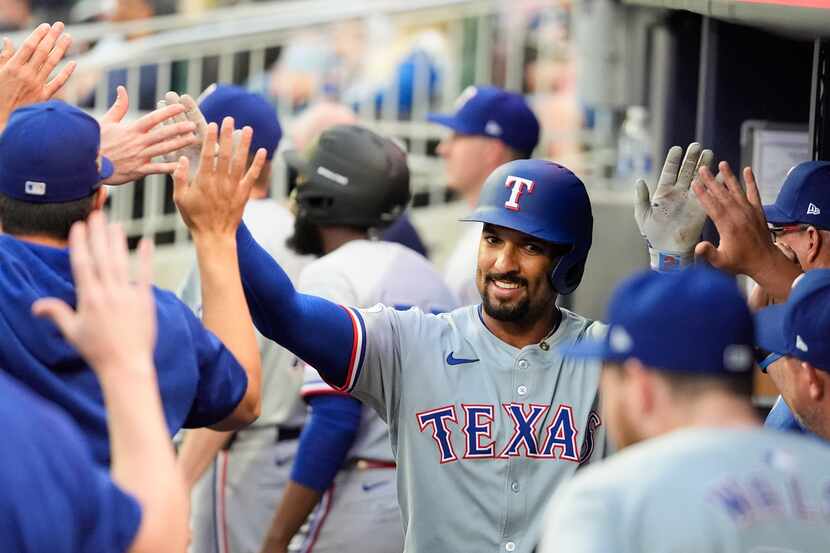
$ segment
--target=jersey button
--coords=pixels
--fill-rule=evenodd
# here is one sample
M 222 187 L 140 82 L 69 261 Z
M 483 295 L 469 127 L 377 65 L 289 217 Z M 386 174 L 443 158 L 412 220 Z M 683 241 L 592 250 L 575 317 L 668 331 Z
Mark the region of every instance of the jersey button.
M 507 542 L 505 545 L 505 550 L 509 552 L 511 552 L 515 551 L 516 547 L 515 543 L 513 542 Z
M 511 489 L 514 493 L 518 493 L 520 488 L 519 483 L 515 481 L 511 483 Z
M 521 369 L 527 369 L 529 365 L 527 361 L 525 359 L 521 359 L 518 363 L 518 367 Z
M 520 385 L 517 389 L 517 393 L 522 396 L 526 395 L 528 392 L 528 390 L 526 386 L 524 385 Z

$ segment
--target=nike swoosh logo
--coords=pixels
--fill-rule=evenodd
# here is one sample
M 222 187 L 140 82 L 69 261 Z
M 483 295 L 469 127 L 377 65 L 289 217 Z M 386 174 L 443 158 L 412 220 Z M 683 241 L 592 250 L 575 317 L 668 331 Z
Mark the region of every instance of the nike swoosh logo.
M 362 488 L 364 492 L 368 492 L 385 485 L 389 483 L 389 481 L 379 481 L 381 482 L 377 482 L 370 484 L 365 484 L 367 483 L 362 484 Z
M 453 354 L 455 352 L 450 352 L 447 357 L 446 361 L 448 365 L 457 365 L 470 363 L 474 363 L 479 361 L 479 359 L 454 358 Z

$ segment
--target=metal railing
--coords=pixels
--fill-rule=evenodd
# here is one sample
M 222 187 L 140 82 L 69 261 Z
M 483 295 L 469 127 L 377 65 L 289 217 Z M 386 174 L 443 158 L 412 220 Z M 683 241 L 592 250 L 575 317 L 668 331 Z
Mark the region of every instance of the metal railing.
M 433 151 L 444 130 L 425 121 L 428 110 L 451 110 L 453 101 L 464 87 L 471 84 L 494 84 L 515 90 L 523 89 L 528 34 L 520 31 L 527 21 L 506 25 L 503 11 L 505 4 L 491 0 L 370 0 L 337 4 L 336 10 L 328 0 L 259 3 L 215 10 L 197 16 L 183 15 L 165 16 L 137 22 L 72 26 L 68 29 L 77 43 L 99 42 L 99 47 L 78 57 L 79 74 L 99 74 L 92 91 L 83 91 L 79 85 L 85 79 L 74 76 L 67 89 L 67 100 L 83 104 L 96 114 L 104 113 L 118 79 L 127 88 L 134 117 L 153 105 L 141 105 L 142 95 L 160 99 L 168 89 L 196 96 L 213 81 L 253 86 L 253 77 L 266 75 L 290 44 L 313 31 L 323 36 L 337 25 L 352 22 L 368 24 L 382 17 L 395 29 L 439 27 L 444 38 L 442 59 L 438 61 L 438 84 L 431 91 L 429 59 L 415 57 L 411 110 L 401 114 L 399 108 L 401 91 L 392 78 L 379 104 L 374 94 L 367 94 L 355 107 L 362 123 L 382 133 L 402 140 L 409 149 L 413 194 L 421 205 L 445 202 L 447 197 L 440 161 Z M 136 183 L 111 188 L 110 214 L 123 223 L 129 236 L 154 236 L 159 243 L 183 244 L 188 240 L 187 232 L 172 203 L 172 187 L 167 176 L 157 175 Z M 586 146 L 584 174 L 597 174 L 603 152 L 592 150 L 593 138 L 589 131 L 577 130 L 578 136 L 566 137 Z M 273 98 L 284 128 L 290 126 L 294 108 L 284 97 Z M 285 172 L 274 167 L 274 194 L 285 194 Z M 564 138 L 548 131 L 543 133 L 543 143 Z M 327 93 L 322 85 L 311 92 L 311 100 Z M 139 35 L 143 37 L 109 42 L 113 34 L 122 37 Z M 540 36 L 537 48 L 540 53 L 548 47 Z

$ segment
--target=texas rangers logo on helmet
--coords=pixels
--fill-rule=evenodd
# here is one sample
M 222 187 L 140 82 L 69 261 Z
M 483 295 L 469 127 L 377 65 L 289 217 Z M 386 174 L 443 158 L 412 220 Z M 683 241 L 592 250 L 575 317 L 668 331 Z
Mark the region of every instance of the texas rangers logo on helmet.
M 520 211 L 519 200 L 525 190 L 529 193 L 532 193 L 535 185 L 534 181 L 516 176 L 507 176 L 505 183 L 505 187 L 512 188 L 510 198 L 505 202 L 504 206 L 508 209 L 514 211 Z

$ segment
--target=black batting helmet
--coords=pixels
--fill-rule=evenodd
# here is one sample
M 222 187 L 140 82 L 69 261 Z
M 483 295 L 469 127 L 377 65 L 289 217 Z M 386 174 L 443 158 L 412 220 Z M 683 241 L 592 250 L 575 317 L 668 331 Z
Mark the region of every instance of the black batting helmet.
M 294 193 L 298 211 L 297 216 L 322 225 L 347 225 L 365 228 L 386 226 L 394 221 L 402 212 L 410 200 L 409 175 L 406 153 L 392 141 L 358 125 L 338 125 L 324 131 L 306 156 L 295 150 L 284 152 L 286 163 L 298 172 L 301 180 Z

